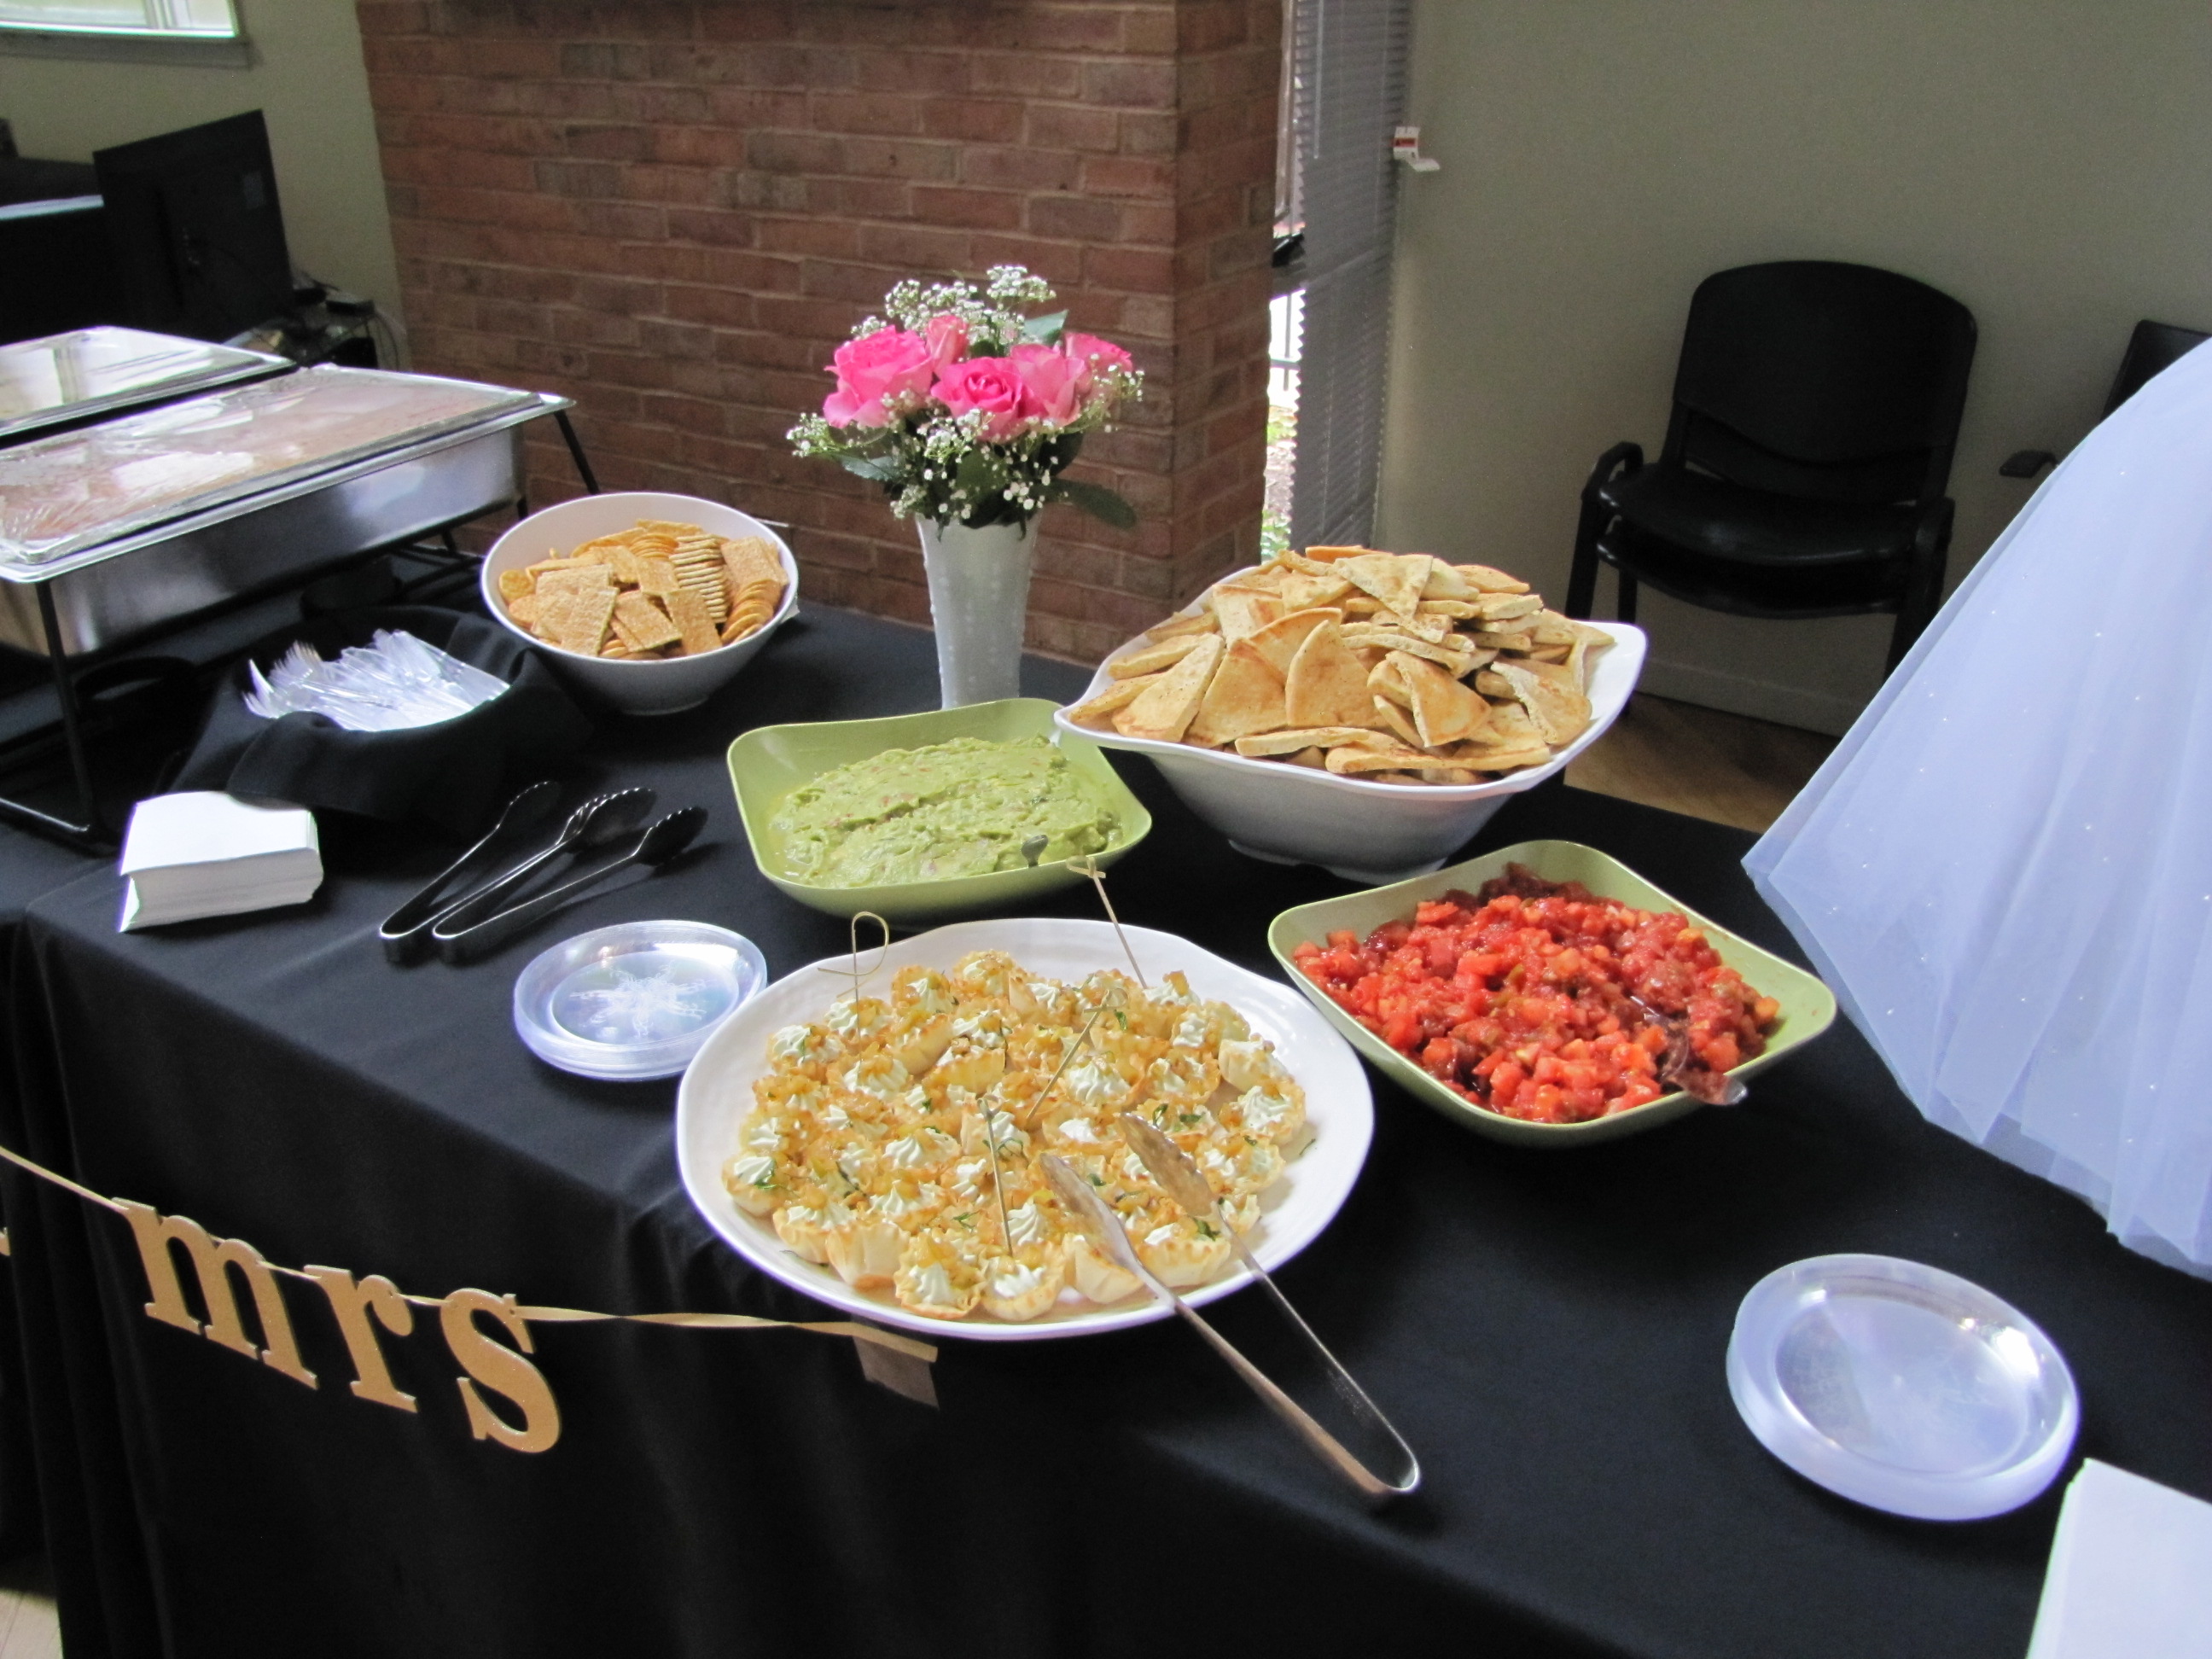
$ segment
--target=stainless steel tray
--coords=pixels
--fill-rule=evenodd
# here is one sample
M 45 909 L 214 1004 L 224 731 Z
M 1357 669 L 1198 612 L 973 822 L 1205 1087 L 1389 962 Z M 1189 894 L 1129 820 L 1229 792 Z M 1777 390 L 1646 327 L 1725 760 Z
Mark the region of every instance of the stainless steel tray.
M 341 561 L 512 503 L 521 495 L 520 426 L 572 404 L 568 399 L 541 394 L 459 432 L 444 433 L 292 480 L 282 486 L 127 535 L 51 566 L 0 567 L 0 643 L 44 654 L 47 647 L 38 606 L 38 587 L 46 586 L 54 601 L 63 649 L 73 655 L 103 648 L 186 617 Z
M 295 365 L 282 356 L 120 327 L 101 326 L 0 345 L 0 443 L 15 443 L 52 428 L 150 404 L 194 395 L 235 383 L 291 372 Z

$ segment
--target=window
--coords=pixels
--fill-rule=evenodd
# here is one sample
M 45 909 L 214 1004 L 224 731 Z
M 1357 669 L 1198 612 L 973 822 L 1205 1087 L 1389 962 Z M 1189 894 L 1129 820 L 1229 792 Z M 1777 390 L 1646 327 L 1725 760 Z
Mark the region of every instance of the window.
M 1288 544 L 1364 544 L 1371 534 L 1379 468 L 1389 322 L 1396 179 L 1389 147 L 1404 102 L 1409 0 L 1288 0 L 1282 155 L 1278 184 L 1278 266 L 1297 286 L 1277 299 L 1271 380 L 1270 506 L 1288 495 Z M 1281 489 L 1275 446 L 1285 436 L 1296 445 L 1287 491 Z
M 240 33 L 232 0 L 0 0 L 0 27 L 52 33 L 84 33 L 105 34 L 236 38 Z
M 234 0 L 0 0 L 0 53 L 21 57 L 70 58 L 243 68 L 253 63 L 252 52 L 240 29 Z

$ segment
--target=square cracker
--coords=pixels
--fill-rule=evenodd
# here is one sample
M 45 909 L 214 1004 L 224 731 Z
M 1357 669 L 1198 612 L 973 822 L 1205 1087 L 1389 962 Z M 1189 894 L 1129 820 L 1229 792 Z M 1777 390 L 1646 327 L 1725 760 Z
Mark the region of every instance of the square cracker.
M 617 595 L 613 588 L 604 586 L 592 591 L 558 591 L 550 597 L 540 592 L 540 634 L 559 647 L 596 657 L 615 611 Z
M 685 655 L 698 655 L 718 648 L 722 641 L 706 602 L 690 591 L 680 587 L 665 597 L 670 616 L 680 633 Z
M 729 584 L 732 593 L 742 590 L 748 583 L 757 580 L 774 580 L 780 591 L 785 581 L 784 568 L 774 545 L 763 538 L 752 537 L 742 538 L 724 538 L 719 543 L 721 556 L 729 575 Z
M 684 635 L 665 611 L 649 598 L 638 592 L 624 592 L 617 599 L 614 620 L 618 632 L 634 650 L 651 650 L 677 641 Z

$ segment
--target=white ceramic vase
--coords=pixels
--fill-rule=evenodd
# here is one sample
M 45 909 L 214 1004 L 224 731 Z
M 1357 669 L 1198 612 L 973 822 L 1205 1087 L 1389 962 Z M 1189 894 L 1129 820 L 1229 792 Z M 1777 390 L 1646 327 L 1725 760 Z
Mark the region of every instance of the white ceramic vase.
M 919 517 L 915 520 L 924 558 L 936 638 L 943 708 L 1019 696 L 1018 678 L 1035 542 L 1031 523 L 1002 524 L 975 529 Z

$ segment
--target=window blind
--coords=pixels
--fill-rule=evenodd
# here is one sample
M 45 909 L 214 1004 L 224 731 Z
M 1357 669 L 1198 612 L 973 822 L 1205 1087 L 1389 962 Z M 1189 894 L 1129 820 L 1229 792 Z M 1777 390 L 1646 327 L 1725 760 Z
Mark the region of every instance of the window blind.
M 1364 543 L 1371 536 L 1378 476 L 1389 343 L 1396 178 L 1389 145 L 1405 101 L 1409 0 L 1292 0 L 1290 102 L 1296 155 L 1288 194 L 1304 223 L 1304 331 L 1291 544 Z

